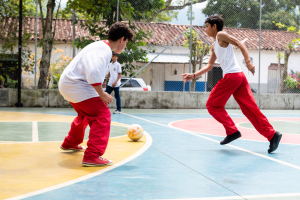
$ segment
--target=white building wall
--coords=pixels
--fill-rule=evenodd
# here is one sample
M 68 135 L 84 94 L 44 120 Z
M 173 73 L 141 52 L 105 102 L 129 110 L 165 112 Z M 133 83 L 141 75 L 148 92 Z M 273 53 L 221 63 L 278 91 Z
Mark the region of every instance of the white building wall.
M 259 50 L 248 50 L 249 54 L 253 59 L 253 63 L 256 67 L 256 72 L 254 76 L 251 74 L 243 63 L 244 58 L 240 50 L 241 49 L 234 49 L 235 54 L 238 61 L 249 82 L 254 88 L 258 89 L 259 61 Z M 271 63 L 278 63 L 277 59 L 278 51 L 269 51 L 261 50 L 261 67 L 260 76 L 261 88 L 261 92 L 266 92 L 266 90 L 268 79 L 268 68 Z M 184 71 L 184 64 L 165 64 L 165 80 L 170 81 L 182 81 L 181 74 L 189 72 L 189 63 L 186 63 Z M 53 50 L 51 60 L 53 62 L 60 57 L 61 53 L 54 54 L 54 51 L 58 48 L 64 50 L 64 54 L 69 57 L 72 57 L 73 48 L 71 43 L 56 43 Z M 300 71 L 300 52 L 298 53 L 292 53 L 289 59 L 288 67 L 288 72 L 289 74 L 291 69 L 295 71 Z M 171 54 L 189 54 L 189 49 L 181 46 L 172 46 L 163 53 Z M 156 53 L 159 53 L 165 49 L 167 45 L 163 46 L 153 46 Z M 35 46 L 34 42 L 29 42 L 27 45 L 34 54 L 35 51 Z M 38 51 L 38 59 L 42 58 L 41 57 L 41 49 L 39 46 Z M 199 81 L 205 81 L 205 75 L 203 75 Z M 148 46 L 144 47 L 141 47 L 142 49 L 149 50 Z M 175 68 L 177 71 L 177 75 L 174 75 Z M 80 52 L 76 48 L 76 53 Z M 34 77 L 34 75 L 30 75 L 30 78 Z
M 257 50 L 248 50 L 249 54 L 249 56 L 253 58 L 253 63 L 256 67 L 256 71 L 254 76 L 251 74 L 243 63 L 244 58 L 242 53 L 239 49 L 235 49 L 234 51 L 237 59 L 248 80 L 248 81 L 254 88 L 258 89 L 259 75 L 259 51 Z M 261 50 L 261 58 L 260 75 L 261 91 L 262 93 L 267 92 L 268 74 L 268 67 L 269 67 L 271 63 L 278 63 L 277 57 L 278 55 L 278 51 L 267 51 L 263 50 L 262 52 Z M 295 71 L 300 71 L 300 53 L 292 53 L 290 56 L 288 66 L 288 72 L 289 74 L 291 69 Z M 283 58 L 281 61 L 282 65 L 284 63 Z

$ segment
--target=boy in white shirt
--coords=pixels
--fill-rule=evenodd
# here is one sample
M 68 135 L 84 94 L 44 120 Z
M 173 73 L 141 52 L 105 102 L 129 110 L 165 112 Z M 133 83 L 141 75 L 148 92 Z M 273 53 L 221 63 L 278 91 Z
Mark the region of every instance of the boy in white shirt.
M 223 124 L 227 135 L 224 140 L 219 143 L 222 145 L 227 144 L 242 136 L 236 127 L 234 123 L 224 108 L 226 103 L 232 94 L 240 107 L 243 113 L 249 120 L 260 134 L 267 138 L 270 143 L 268 154 L 276 150 L 282 137 L 282 134 L 274 130 L 268 120 L 261 112 L 256 103 L 252 92 L 248 82 L 235 57 L 232 45 L 239 47 L 245 59 L 248 70 L 254 75 L 255 71 L 255 67 L 251 62 L 248 52 L 245 45 L 234 37 L 222 31 L 224 22 L 222 18 L 219 16 L 214 15 L 207 18 L 205 22 L 206 26 L 206 33 L 215 39 L 215 43 L 212 45 L 210 58 L 208 64 L 200 70 L 192 74 L 185 73 L 181 75 L 185 82 L 186 82 L 204 74 L 212 69 L 217 58 L 223 70 L 224 77 L 219 81 L 210 94 L 209 98 L 206 105 L 209 113 L 219 122 Z
M 122 70 L 121 66 L 119 62 L 117 62 L 118 56 L 118 54 L 114 52 L 113 51 L 112 57 L 112 61 L 109 65 L 109 71 L 106 79 L 103 85 L 104 89 L 106 86 L 106 91 L 109 95 L 113 90 L 115 95 L 116 100 L 117 110 L 112 113 L 116 114 L 120 114 L 121 112 L 121 100 L 119 90 L 119 88 L 121 84 L 120 77 L 121 79 Z M 107 85 L 107 80 L 109 80 L 108 83 Z
M 105 78 L 108 66 L 112 56 L 112 51 L 119 53 L 123 51 L 126 46 L 128 41 L 132 41 L 134 36 L 133 32 L 124 23 L 118 22 L 110 26 L 107 40 L 99 41 L 90 44 L 81 50 L 66 68 L 60 77 L 59 86 L 59 90 L 63 97 L 70 102 L 78 115 L 71 124 L 71 128 L 69 132 L 61 146 L 61 149 L 66 150 L 85 151 L 82 163 L 85 166 L 95 166 L 110 165 L 114 162 L 101 157 L 105 152 L 108 142 L 110 130 L 111 118 L 111 113 L 107 105 L 111 103 L 113 99 L 109 94 L 103 91 L 102 84 Z M 87 143 L 88 147 L 87 149 L 80 145 L 83 142 L 85 130 L 88 124 L 90 127 L 89 139 Z

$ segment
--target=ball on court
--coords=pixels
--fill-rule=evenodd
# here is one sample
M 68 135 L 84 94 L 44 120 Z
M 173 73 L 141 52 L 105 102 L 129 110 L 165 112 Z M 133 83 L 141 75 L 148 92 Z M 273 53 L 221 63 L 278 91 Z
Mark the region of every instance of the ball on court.
M 127 130 L 127 134 L 130 139 L 134 141 L 138 141 L 143 135 L 144 130 L 143 129 L 140 125 L 136 124 L 133 124 L 129 126 Z

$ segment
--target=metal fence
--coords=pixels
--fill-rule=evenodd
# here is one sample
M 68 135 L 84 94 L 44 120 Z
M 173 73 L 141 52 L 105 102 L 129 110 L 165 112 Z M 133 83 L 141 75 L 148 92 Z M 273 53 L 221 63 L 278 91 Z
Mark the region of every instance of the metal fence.
M 134 42 L 138 43 L 145 42 L 145 46 L 141 46 L 139 51 L 128 48 L 124 53 L 119 56 L 119 61 L 123 66 L 123 71 L 129 76 L 143 78 L 147 85 L 151 85 L 152 91 L 185 91 L 210 92 L 215 85 L 222 77 L 222 71 L 217 62 L 214 69 L 193 82 L 184 84 L 180 75 L 184 73 L 192 73 L 204 67 L 211 52 L 207 51 L 214 41 L 205 34 L 204 22 L 206 17 L 217 14 L 222 16 L 224 20 L 224 31 L 232 35 L 244 43 L 247 48 L 252 61 L 256 68 L 256 72 L 254 76 L 247 70 L 242 53 L 238 48 L 234 47 L 236 58 L 247 78 L 254 93 L 300 93 L 300 71 L 298 47 L 300 40 L 294 40 L 300 38 L 299 31 L 300 22 L 299 7 L 299 0 L 282 1 L 274 0 L 261 0 L 247 1 L 243 0 L 231 1 L 202 0 L 194 1 L 174 1 L 144 0 L 134 1 L 116 0 L 111 2 L 111 13 L 104 18 L 98 18 L 100 25 L 111 24 L 117 21 L 125 21 L 135 28 L 136 34 L 140 30 L 144 31 L 145 37 L 138 34 L 140 38 Z M 72 42 L 67 42 L 63 45 L 57 41 L 52 53 L 51 65 L 46 88 L 57 88 L 57 83 L 59 79 L 59 75 L 71 60 L 73 51 Z M 91 32 L 84 32 L 84 27 L 80 27 L 81 23 L 88 25 L 86 20 L 79 20 L 76 25 L 76 34 L 72 24 L 65 27 L 68 37 L 72 39 L 75 34 L 77 39 L 84 37 L 95 40 L 102 39 L 99 33 L 99 37 L 91 36 Z M 28 75 L 23 74 L 22 88 L 35 88 L 34 80 L 39 81 L 39 65 L 37 71 Z M 135 53 L 143 55 L 140 59 L 128 58 Z M 63 30 L 63 24 L 57 23 L 58 29 Z M 39 61 L 41 54 L 37 53 Z M 30 47 L 33 51 L 33 42 Z M 81 17 L 80 13 L 76 16 Z

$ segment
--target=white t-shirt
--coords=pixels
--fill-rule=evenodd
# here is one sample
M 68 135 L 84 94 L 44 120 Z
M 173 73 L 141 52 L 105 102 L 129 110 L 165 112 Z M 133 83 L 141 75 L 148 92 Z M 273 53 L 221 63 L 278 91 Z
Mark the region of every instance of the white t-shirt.
M 116 61 L 115 63 L 111 63 L 109 64 L 109 68 L 110 76 L 109 81 L 107 85 L 111 87 L 112 87 L 112 85 L 117 79 L 119 75 L 119 73 L 122 73 L 122 69 L 120 63 L 119 63 Z M 119 79 L 115 87 L 119 87 L 121 84 L 121 83 L 120 79 Z
M 62 95 L 66 100 L 71 102 L 76 103 L 95 97 L 99 96 L 95 89 L 94 89 L 92 85 L 101 85 L 104 81 L 107 69 L 112 56 L 112 52 L 109 44 L 104 41 L 98 41 L 90 44 L 81 50 L 65 69 L 60 78 L 59 83 L 59 90 Z

